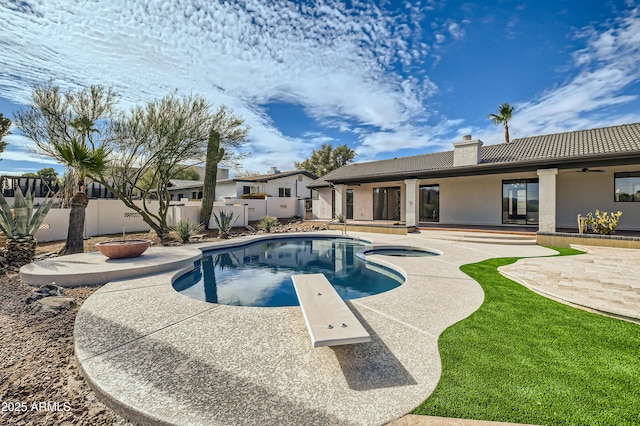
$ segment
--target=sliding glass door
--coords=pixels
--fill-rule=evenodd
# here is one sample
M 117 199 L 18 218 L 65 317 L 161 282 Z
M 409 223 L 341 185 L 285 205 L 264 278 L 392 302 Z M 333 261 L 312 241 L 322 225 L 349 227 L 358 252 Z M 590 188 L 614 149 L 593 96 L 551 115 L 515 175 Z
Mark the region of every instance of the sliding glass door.
M 439 215 L 440 211 L 439 206 L 439 185 L 420 185 L 419 200 L 419 221 L 424 222 L 439 222 Z
M 538 179 L 522 179 L 516 180 L 503 181 L 503 215 L 502 224 L 534 225 L 538 225 L 539 199 L 539 194 Z
M 374 220 L 387 220 L 400 221 L 401 196 L 401 187 L 383 187 L 381 188 L 374 188 L 373 193 L 373 198 Z
M 353 219 L 354 201 L 354 193 L 353 189 L 347 189 L 346 192 L 346 219 Z

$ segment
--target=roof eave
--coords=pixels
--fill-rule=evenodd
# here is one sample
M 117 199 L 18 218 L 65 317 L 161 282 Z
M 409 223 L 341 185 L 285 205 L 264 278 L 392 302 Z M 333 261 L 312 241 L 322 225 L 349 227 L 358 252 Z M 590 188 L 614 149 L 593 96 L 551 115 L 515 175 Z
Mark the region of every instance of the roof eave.
M 640 151 L 633 151 L 608 154 L 596 154 L 592 155 L 521 161 L 517 162 L 493 163 L 481 163 L 477 165 L 452 167 L 441 169 L 393 173 L 372 176 L 350 177 L 331 179 L 326 184 L 308 185 L 309 188 L 329 187 L 333 184 L 371 183 L 414 178 L 438 178 L 519 172 L 534 171 L 540 168 L 552 168 L 565 169 L 579 166 L 608 166 L 632 164 L 640 162 Z

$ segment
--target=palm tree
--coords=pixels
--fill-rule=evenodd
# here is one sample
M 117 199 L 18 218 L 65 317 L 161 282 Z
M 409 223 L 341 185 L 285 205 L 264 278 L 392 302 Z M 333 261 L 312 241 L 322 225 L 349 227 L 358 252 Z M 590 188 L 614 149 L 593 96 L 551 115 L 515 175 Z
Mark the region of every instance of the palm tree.
M 503 103 L 498 109 L 498 114 L 489 114 L 488 117 L 493 123 L 495 125 L 503 124 L 505 129 L 505 143 L 510 143 L 508 123 L 511 119 L 514 108 L 509 105 L 509 103 Z
M 99 173 L 105 169 L 109 150 L 105 148 L 111 137 L 110 127 L 115 113 L 116 97 L 114 92 L 101 86 L 93 86 L 74 92 L 61 93 L 60 88 L 49 84 L 34 88 L 31 105 L 27 109 L 14 113 L 15 124 L 28 138 L 34 141 L 39 152 L 56 160 L 67 167 L 67 175 L 77 179 L 78 191 L 71 198 L 71 207 L 67 240 L 65 246 L 61 249 L 60 255 L 84 252 L 83 238 L 85 211 L 89 199 L 84 193 L 85 178 Z
M 78 190 L 71 199 L 71 206 L 67 239 L 65 245 L 60 251 L 60 255 L 84 252 L 83 236 L 86 210 L 89 200 L 84 191 L 86 177 L 91 174 L 99 174 L 106 169 L 109 152 L 104 146 L 90 147 L 85 141 L 84 135 L 81 140 L 74 136 L 68 141 L 52 141 L 51 145 L 54 158 L 67 166 L 68 169 L 76 174 L 78 181 Z

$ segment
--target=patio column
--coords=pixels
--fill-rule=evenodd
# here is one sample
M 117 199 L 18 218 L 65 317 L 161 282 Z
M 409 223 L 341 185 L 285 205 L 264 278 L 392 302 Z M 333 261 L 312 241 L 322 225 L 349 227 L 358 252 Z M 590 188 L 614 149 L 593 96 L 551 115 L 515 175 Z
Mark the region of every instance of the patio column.
M 345 185 L 340 184 L 334 185 L 335 197 L 335 214 L 334 218 L 341 214 L 346 217 L 346 213 L 344 209 L 346 202 L 346 189 Z
M 551 169 L 538 169 L 537 173 L 539 177 L 539 231 L 548 232 L 556 232 L 556 177 L 558 173 L 558 168 L 553 168 Z
M 419 211 L 419 187 L 417 179 L 407 179 L 404 181 L 406 190 L 405 201 L 405 219 L 407 227 L 414 227 L 418 225 Z

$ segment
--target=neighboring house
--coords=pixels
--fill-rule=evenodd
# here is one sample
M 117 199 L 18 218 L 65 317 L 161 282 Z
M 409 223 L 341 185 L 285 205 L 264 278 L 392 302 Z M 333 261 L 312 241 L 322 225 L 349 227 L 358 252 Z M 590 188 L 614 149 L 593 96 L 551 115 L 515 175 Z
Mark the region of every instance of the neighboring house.
M 44 197 L 52 193 L 58 192 L 60 188 L 57 179 L 44 179 L 40 177 L 29 177 L 10 175 L 1 175 L 0 179 L 2 190 L 2 195 L 5 197 L 14 197 L 15 191 L 19 188 L 24 195 L 28 191 L 32 192 L 34 197 Z
M 184 198 L 187 198 L 191 200 L 199 200 L 203 198 L 204 180 L 204 167 L 198 167 L 198 171 L 200 175 L 200 180 L 189 180 L 171 179 L 169 182 L 168 189 L 170 196 L 170 200 L 178 201 Z M 219 182 L 228 179 L 229 173 L 229 169 L 219 168 L 217 172 L 217 181 Z
M 282 172 L 272 167 L 269 173 L 262 175 L 247 176 L 222 180 L 218 180 L 216 188 L 216 201 L 222 201 L 226 198 L 241 198 L 243 194 L 256 193 L 265 193 L 269 196 L 274 197 L 288 197 L 306 199 L 311 197 L 311 191 L 306 186 L 318 178 L 317 176 L 307 171 L 299 170 Z
M 521 226 L 552 232 L 559 228 L 577 228 L 577 215 L 596 211 L 623 212 L 619 226 L 620 230 L 640 230 L 640 123 L 515 139 L 511 143 L 486 146 L 467 135 L 449 151 L 402 158 L 346 165 L 311 183 L 309 187 L 314 190 L 313 218 L 330 219 L 342 212 L 347 219 L 366 221 L 404 221 L 408 227 L 436 222 L 454 225 Z

